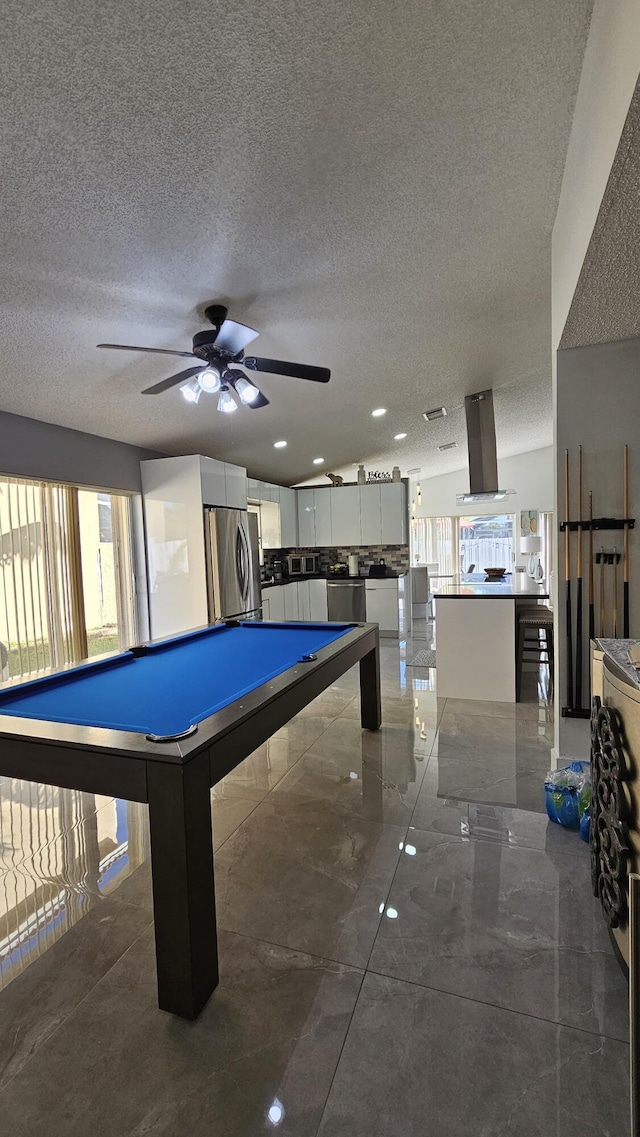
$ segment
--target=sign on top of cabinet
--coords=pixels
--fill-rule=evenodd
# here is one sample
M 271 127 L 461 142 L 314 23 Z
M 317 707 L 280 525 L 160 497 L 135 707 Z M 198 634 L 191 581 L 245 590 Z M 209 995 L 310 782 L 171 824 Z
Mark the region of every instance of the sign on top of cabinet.
M 351 546 L 405 544 L 407 540 L 407 516 L 406 489 L 404 483 L 393 482 L 358 486 L 304 488 L 296 491 L 298 511 L 298 547 Z

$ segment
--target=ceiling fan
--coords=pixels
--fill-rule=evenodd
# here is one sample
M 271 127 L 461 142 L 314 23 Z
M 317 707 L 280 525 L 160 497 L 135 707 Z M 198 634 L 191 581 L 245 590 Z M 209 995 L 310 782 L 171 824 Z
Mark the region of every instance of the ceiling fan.
M 244 349 L 260 334 L 252 328 L 227 318 L 227 307 L 215 304 L 205 308 L 205 315 L 212 325 L 212 329 L 197 333 L 192 339 L 192 351 L 181 351 L 114 344 L 97 344 L 99 348 L 155 353 L 198 359 L 199 363 L 165 379 L 144 390 L 142 394 L 156 395 L 179 385 L 186 400 L 196 404 L 202 393 L 218 393 L 218 410 L 230 414 L 238 408 L 231 391 L 235 391 L 241 403 L 252 409 L 268 406 L 269 401 L 254 383 L 249 380 L 243 372 L 229 364 L 239 364 L 249 371 L 275 374 L 324 383 L 330 380 L 330 369 L 261 357 L 244 356 Z

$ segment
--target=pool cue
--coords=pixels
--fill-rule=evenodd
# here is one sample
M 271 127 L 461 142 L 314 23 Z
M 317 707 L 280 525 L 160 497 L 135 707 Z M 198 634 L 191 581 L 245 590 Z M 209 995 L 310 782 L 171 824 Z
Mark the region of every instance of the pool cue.
M 594 591 L 593 530 L 592 526 L 593 520 L 593 494 L 590 490 L 589 497 L 589 520 L 590 524 L 589 531 L 588 549 L 589 559 L 589 577 L 588 582 L 589 604 L 589 640 L 595 639 L 595 614 Z
M 612 600 L 613 610 L 613 638 L 618 638 L 618 568 L 619 556 L 617 551 L 617 547 L 614 547 L 613 558 L 614 577 L 613 578 L 613 596 Z
M 583 588 L 582 575 L 583 571 L 582 552 L 582 507 L 583 485 L 583 463 L 582 446 L 578 447 L 578 528 L 577 533 L 578 541 L 577 564 L 576 605 L 576 664 L 575 687 L 575 706 L 580 709 L 582 705 L 583 639 L 583 599 L 582 594 Z
M 567 684 L 567 704 L 569 708 L 573 708 L 573 652 L 571 606 L 571 564 L 570 527 L 570 494 L 569 471 L 569 452 L 568 448 L 565 452 L 565 571 L 566 593 L 566 620 L 567 662 L 566 674 Z
M 629 512 L 628 445 L 624 445 L 624 492 L 623 496 L 624 526 L 624 558 L 623 581 L 623 635 L 625 639 L 629 638 L 630 632 L 629 587 L 629 526 L 627 522 Z

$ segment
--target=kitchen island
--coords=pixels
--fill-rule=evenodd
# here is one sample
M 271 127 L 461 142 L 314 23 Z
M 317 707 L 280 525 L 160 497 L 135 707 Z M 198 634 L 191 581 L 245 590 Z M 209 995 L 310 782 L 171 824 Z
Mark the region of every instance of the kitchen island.
M 518 608 L 522 605 L 530 606 L 541 600 L 548 599 L 549 591 L 524 574 L 514 574 L 498 582 L 451 580 L 434 590 L 436 617 L 437 687 L 438 697 L 511 702 L 516 702 L 516 637 Z

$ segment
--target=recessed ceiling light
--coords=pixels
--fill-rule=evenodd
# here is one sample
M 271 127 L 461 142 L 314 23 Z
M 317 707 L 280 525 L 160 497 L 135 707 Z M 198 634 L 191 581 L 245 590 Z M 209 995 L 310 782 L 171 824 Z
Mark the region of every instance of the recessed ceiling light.
M 377 408 L 371 412 L 373 417 L 380 417 L 386 414 L 386 408 Z
M 440 407 L 427 411 L 423 412 L 423 416 L 425 420 L 429 422 L 436 419 L 444 417 L 447 415 L 447 411 L 445 407 Z
M 408 436 L 406 432 L 402 432 L 400 433 L 399 433 L 394 436 L 394 440 L 399 441 L 404 439 Z
M 319 465 L 324 463 L 325 459 L 321 457 L 313 459 L 313 464 L 315 465 Z
M 274 448 L 281 449 L 281 448 L 285 448 L 287 446 L 287 442 L 284 440 L 279 440 L 281 441 L 276 441 L 274 444 Z

